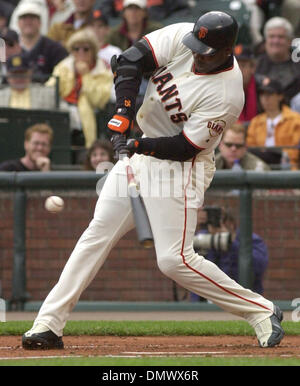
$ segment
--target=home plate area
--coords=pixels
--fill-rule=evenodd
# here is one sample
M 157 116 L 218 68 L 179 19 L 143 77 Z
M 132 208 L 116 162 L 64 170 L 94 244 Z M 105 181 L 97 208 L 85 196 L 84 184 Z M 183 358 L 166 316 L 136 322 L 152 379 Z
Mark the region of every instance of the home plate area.
M 280 357 L 284 358 L 293 357 L 300 357 L 300 336 L 286 336 L 283 340 L 280 345 L 274 348 L 260 348 L 254 336 L 158 336 L 136 337 L 96 336 L 66 336 L 63 338 L 65 347 L 63 350 L 24 350 L 21 345 L 21 337 L 13 336 L 2 336 L 0 347 L 0 359 L 23 358 L 84 357 L 125 357 L 129 358 L 144 357 Z

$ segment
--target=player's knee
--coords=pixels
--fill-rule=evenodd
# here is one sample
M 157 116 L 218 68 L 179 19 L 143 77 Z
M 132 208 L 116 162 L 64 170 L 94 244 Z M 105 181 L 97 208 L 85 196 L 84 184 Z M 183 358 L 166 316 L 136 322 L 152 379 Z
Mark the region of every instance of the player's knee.
M 181 264 L 182 266 L 182 258 L 180 254 L 175 254 L 173 255 L 169 254 L 171 255 L 157 256 L 157 263 L 159 268 L 162 273 L 171 278 L 176 274 L 178 274 L 178 270 L 180 266 Z
M 183 251 L 185 252 L 183 253 L 180 252 L 172 254 L 170 253 L 163 255 L 157 255 L 157 262 L 158 266 L 162 273 L 171 278 L 178 277 L 178 272 L 182 272 L 185 269 L 190 269 L 189 267 L 199 266 L 203 261 L 204 257 L 197 254 L 191 249 Z

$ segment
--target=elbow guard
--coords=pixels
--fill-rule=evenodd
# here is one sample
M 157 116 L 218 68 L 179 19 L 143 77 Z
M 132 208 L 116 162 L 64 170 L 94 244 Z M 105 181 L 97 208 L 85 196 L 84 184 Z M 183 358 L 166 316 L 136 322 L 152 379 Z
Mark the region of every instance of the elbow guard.
M 118 57 L 114 56 L 111 61 L 111 67 L 114 74 L 114 78 L 115 86 L 125 81 L 137 80 L 140 82 L 143 74 L 145 73 L 154 71 L 156 67 L 155 61 L 153 57 L 151 49 L 145 39 L 142 39 L 136 43 L 121 54 Z

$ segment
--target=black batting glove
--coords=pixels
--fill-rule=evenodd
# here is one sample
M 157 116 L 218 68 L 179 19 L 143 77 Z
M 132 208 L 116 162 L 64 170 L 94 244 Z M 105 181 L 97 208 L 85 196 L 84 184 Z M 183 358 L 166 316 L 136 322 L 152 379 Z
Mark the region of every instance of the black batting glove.
M 111 138 L 111 142 L 113 147 L 115 160 L 120 158 L 120 154 L 129 154 L 129 152 L 127 148 L 127 140 L 125 135 L 119 134 L 114 134 Z
M 137 139 L 132 139 L 128 141 L 127 146 L 128 151 L 132 154 L 134 153 L 147 155 L 154 156 L 155 156 L 155 152 L 152 147 L 152 143 L 149 143 L 149 139 L 147 138 L 141 138 Z M 151 142 L 154 139 L 150 139 Z

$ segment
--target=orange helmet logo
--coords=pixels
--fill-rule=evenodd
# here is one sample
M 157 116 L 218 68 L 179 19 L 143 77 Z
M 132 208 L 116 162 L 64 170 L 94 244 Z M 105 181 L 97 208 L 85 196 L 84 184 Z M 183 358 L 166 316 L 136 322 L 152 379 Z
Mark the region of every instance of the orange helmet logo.
M 198 33 L 198 38 L 201 39 L 205 38 L 208 32 L 208 29 L 205 27 L 201 27 Z

